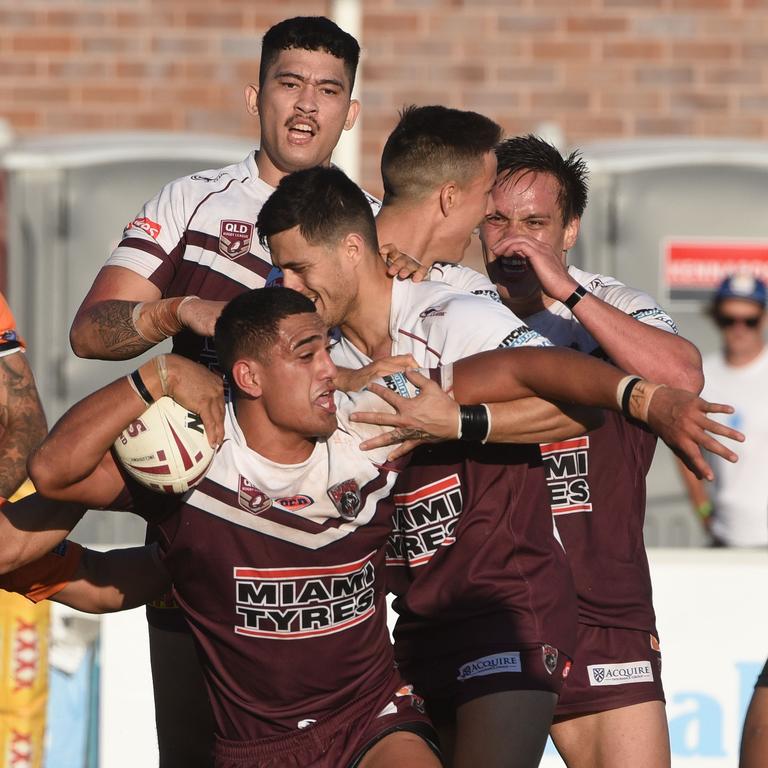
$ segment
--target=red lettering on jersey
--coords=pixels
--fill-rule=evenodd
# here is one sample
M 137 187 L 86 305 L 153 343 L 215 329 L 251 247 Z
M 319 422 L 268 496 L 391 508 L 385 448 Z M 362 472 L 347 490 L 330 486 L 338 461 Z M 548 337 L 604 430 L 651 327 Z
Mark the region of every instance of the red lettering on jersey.
M 157 239 L 161 230 L 161 225 L 145 217 L 138 217 L 130 223 L 126 229 L 135 228 L 141 229 L 148 234 L 154 239 Z

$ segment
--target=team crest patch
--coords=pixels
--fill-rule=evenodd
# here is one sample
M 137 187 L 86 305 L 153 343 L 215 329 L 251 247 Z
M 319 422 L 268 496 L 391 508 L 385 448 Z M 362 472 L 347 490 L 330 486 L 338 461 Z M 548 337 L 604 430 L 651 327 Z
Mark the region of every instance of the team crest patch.
M 269 509 L 272 505 L 272 499 L 247 479 L 240 475 L 239 478 L 238 503 L 243 509 L 252 514 L 257 515 Z
M 350 521 L 355 519 L 360 510 L 361 500 L 359 486 L 355 479 L 348 479 L 337 484 L 328 489 L 328 494 L 343 519 Z
M 542 646 L 542 654 L 543 662 L 548 674 L 552 675 L 556 669 L 559 655 L 558 649 L 550 645 L 546 644 Z
M 253 223 L 246 222 L 235 220 L 222 220 L 220 224 L 219 250 L 221 254 L 231 259 L 236 259 L 245 253 L 249 252 L 252 242 L 254 227 Z

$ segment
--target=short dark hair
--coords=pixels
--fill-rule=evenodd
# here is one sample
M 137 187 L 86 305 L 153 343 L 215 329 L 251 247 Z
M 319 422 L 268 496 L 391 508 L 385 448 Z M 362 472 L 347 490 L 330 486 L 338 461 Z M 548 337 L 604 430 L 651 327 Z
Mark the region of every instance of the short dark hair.
M 502 128 L 490 119 L 475 112 L 458 110 L 442 106 L 416 106 L 412 105 L 401 110 L 399 122 L 388 138 L 382 153 L 381 168 L 384 190 L 384 205 L 396 198 L 420 200 L 443 183 L 452 179 L 465 184 L 477 173 L 484 155 L 493 150 L 502 137 Z
M 304 17 L 300 16 L 284 20 L 271 27 L 263 36 L 259 76 L 259 85 L 263 87 L 268 69 L 277 59 L 281 51 L 289 49 L 302 49 L 312 51 L 324 51 L 343 61 L 350 81 L 350 94 L 354 85 L 360 52 L 360 46 L 354 37 L 340 28 L 328 18 L 320 16 Z
M 574 218 L 580 218 L 585 210 L 588 194 L 588 166 L 577 150 L 564 157 L 556 147 L 537 136 L 531 134 L 506 139 L 499 144 L 496 149 L 498 168 L 498 178 L 504 183 L 520 172 L 527 173 L 539 172 L 551 174 L 557 181 L 559 186 L 558 202 L 561 210 L 564 226 Z
M 333 246 L 351 232 L 359 233 L 371 249 L 378 254 L 378 241 L 375 222 L 369 200 L 363 191 L 338 168 L 318 166 L 294 172 L 284 177 L 260 210 L 256 223 L 261 244 L 267 248 L 267 238 L 298 226 L 302 237 L 312 245 Z
M 314 303 L 301 293 L 288 288 L 271 287 L 250 290 L 238 295 L 225 306 L 216 323 L 214 341 L 220 364 L 231 381 L 231 372 L 233 364 L 244 357 L 252 357 L 262 362 L 267 362 L 278 335 L 280 321 L 292 315 L 317 312 Z

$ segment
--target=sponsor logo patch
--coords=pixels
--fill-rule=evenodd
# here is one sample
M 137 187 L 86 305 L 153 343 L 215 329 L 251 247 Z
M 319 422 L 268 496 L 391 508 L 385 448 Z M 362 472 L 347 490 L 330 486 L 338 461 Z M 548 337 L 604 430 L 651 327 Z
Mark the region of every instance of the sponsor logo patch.
M 406 398 L 410 398 L 418 396 L 420 390 L 409 381 L 404 373 L 400 372 L 395 373 L 384 376 L 382 382 L 384 386 L 400 396 Z
M 652 666 L 650 661 L 641 660 L 632 662 L 596 665 L 587 665 L 588 675 L 591 686 L 601 686 L 618 685 L 630 683 L 650 682 L 654 681 Z
M 359 512 L 361 504 L 360 490 L 357 481 L 353 479 L 348 479 L 337 484 L 328 489 L 327 493 L 333 502 L 342 518 L 348 521 L 354 520 Z
M 550 493 L 552 511 L 554 515 L 572 514 L 579 512 L 592 512 L 590 487 L 588 481 L 590 436 L 584 436 L 555 443 L 542 444 L 540 448 L 546 474 L 546 478 Z
M 408 564 L 415 567 L 427 563 L 440 548 L 452 545 L 455 541 L 454 531 L 463 507 L 461 485 L 458 475 L 454 473 L 414 490 L 394 495 L 395 512 L 393 532 L 389 541 L 386 556 L 388 565 Z
M 550 346 L 550 343 L 536 331 L 524 325 L 521 325 L 504 338 L 498 346 L 498 348 L 513 348 L 523 346 Z
M 218 176 L 213 177 L 209 177 L 199 174 L 195 174 L 190 177 L 191 179 L 196 181 L 211 182 L 215 182 L 220 180 L 225 174 L 222 172 L 217 175 Z
M 461 666 L 456 680 L 463 681 L 472 678 L 502 673 L 520 673 L 522 670 L 520 652 L 511 652 L 495 654 L 479 658 Z
M 445 311 L 434 307 L 430 307 L 425 310 L 421 312 L 419 316 L 422 320 L 430 317 L 441 317 L 445 315 Z
M 252 242 L 254 227 L 253 223 L 246 222 L 235 220 L 222 220 L 220 224 L 219 252 L 227 258 L 234 260 L 244 254 L 249 252 Z
M 126 230 L 133 228 L 138 228 L 150 235 L 153 239 L 157 239 L 161 230 L 161 225 L 145 217 L 136 217 L 126 228 Z
M 294 496 L 278 498 L 274 500 L 274 505 L 288 511 L 295 512 L 314 504 L 313 498 L 303 494 L 299 494 Z
M 251 514 L 257 515 L 269 509 L 272 505 L 272 499 L 246 478 L 241 475 L 239 477 L 238 500 L 239 506 Z
M 659 308 L 647 308 L 632 312 L 630 316 L 635 318 L 636 320 L 643 321 L 647 319 L 654 319 L 665 324 L 676 334 L 678 333 L 678 329 L 677 325 L 671 317 L 665 312 Z
M 373 553 L 358 561 L 330 566 L 269 568 L 235 567 L 233 571 L 235 587 L 235 611 L 241 621 L 233 628 L 236 634 L 253 637 L 292 640 L 337 633 L 355 626 L 373 616 L 376 610 L 374 589 L 376 569 L 371 561 Z

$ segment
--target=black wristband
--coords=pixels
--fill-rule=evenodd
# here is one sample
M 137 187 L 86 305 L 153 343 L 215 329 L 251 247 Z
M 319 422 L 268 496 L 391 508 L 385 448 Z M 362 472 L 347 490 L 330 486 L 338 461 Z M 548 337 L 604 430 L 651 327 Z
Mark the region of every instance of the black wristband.
M 578 302 L 588 293 L 586 289 L 581 285 L 577 285 L 576 289 L 574 290 L 572 294 L 563 301 L 563 304 L 570 309 L 573 309 Z
M 484 441 L 488 436 L 490 426 L 486 406 L 481 404 L 468 406 L 464 405 L 460 405 L 460 412 L 461 430 L 460 439 L 463 441 Z
M 633 418 L 630 413 L 629 406 L 631 395 L 637 384 L 642 380 L 640 377 L 636 377 L 627 384 L 622 395 L 621 408 L 623 415 L 628 418 Z
M 155 401 L 142 379 L 138 369 L 135 369 L 129 376 L 135 387 L 138 394 L 147 406 L 151 405 Z

